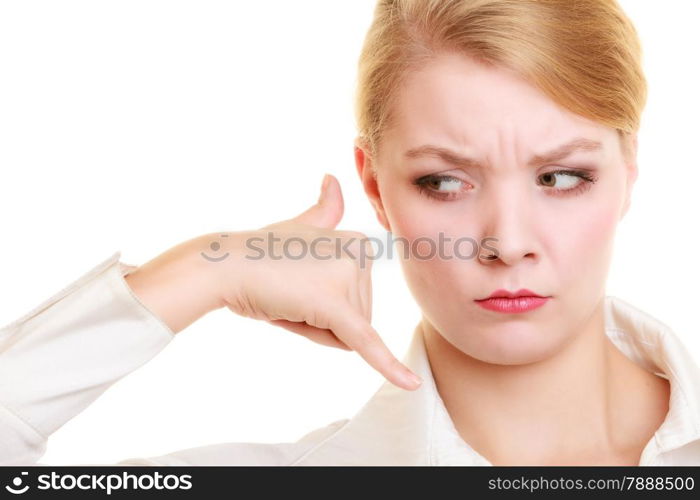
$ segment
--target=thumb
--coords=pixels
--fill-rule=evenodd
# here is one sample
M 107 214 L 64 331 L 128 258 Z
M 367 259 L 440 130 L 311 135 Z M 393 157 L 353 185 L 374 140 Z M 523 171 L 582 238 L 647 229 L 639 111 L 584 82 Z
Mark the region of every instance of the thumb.
M 323 181 L 320 195 L 317 203 L 313 205 L 306 210 L 289 221 L 312 225 L 330 229 L 334 229 L 342 218 L 344 210 L 344 204 L 340 185 L 336 178 L 330 174 L 326 174 Z

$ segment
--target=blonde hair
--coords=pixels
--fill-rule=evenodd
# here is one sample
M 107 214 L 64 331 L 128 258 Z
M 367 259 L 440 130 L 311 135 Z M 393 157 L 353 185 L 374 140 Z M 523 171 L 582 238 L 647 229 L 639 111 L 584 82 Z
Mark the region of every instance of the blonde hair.
M 647 97 L 647 85 L 642 66 L 642 49 L 635 27 L 615 0 L 377 0 L 373 21 L 366 35 L 359 60 L 355 104 L 356 123 L 360 137 L 372 154 L 377 154 L 384 133 L 391 124 L 393 103 L 398 88 L 408 73 L 442 51 L 454 51 L 471 57 L 486 65 L 500 65 L 513 70 L 565 109 L 617 130 L 625 157 L 630 151 L 630 135 L 639 129 L 641 116 Z

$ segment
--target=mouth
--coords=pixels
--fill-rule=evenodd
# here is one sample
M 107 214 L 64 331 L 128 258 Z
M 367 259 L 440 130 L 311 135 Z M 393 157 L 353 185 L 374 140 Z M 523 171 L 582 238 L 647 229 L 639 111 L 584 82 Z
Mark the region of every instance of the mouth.
M 515 292 L 511 292 L 500 288 L 487 297 L 482 299 L 476 299 L 475 302 L 484 309 L 504 313 L 522 313 L 536 309 L 547 303 L 551 297 L 547 296 L 542 296 L 526 289 L 521 289 Z

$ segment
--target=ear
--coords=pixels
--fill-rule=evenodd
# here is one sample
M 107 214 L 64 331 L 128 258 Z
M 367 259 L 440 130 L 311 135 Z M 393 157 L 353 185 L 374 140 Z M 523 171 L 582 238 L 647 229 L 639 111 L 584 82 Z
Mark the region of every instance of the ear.
M 378 187 L 375 165 L 373 165 L 369 147 L 365 140 L 361 137 L 357 137 L 354 142 L 354 155 L 356 168 L 365 192 L 376 213 L 378 221 L 387 231 L 391 232 L 391 228 L 385 212 Z
M 631 195 L 633 188 L 638 176 L 637 153 L 638 149 L 637 133 L 635 132 L 629 139 L 628 155 L 624 158 L 627 176 L 625 200 L 620 218 L 622 219 L 626 214 L 629 208 L 631 201 Z

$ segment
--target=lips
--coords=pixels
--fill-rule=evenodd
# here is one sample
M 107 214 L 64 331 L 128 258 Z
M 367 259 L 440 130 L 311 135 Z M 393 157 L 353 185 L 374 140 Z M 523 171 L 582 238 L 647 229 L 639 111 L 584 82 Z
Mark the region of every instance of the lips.
M 503 289 L 498 289 L 490 295 L 484 299 L 478 299 L 480 300 L 484 300 L 492 298 L 507 298 L 530 297 L 538 297 L 543 298 L 543 296 L 537 294 L 527 289 L 521 289 L 515 292 L 511 292 L 507 290 Z
M 474 300 L 478 305 L 488 310 L 505 313 L 520 313 L 529 311 L 535 309 L 544 305 L 550 298 L 539 295 L 527 289 L 521 289 L 515 292 L 511 292 L 503 289 L 495 290 L 488 298 Z

